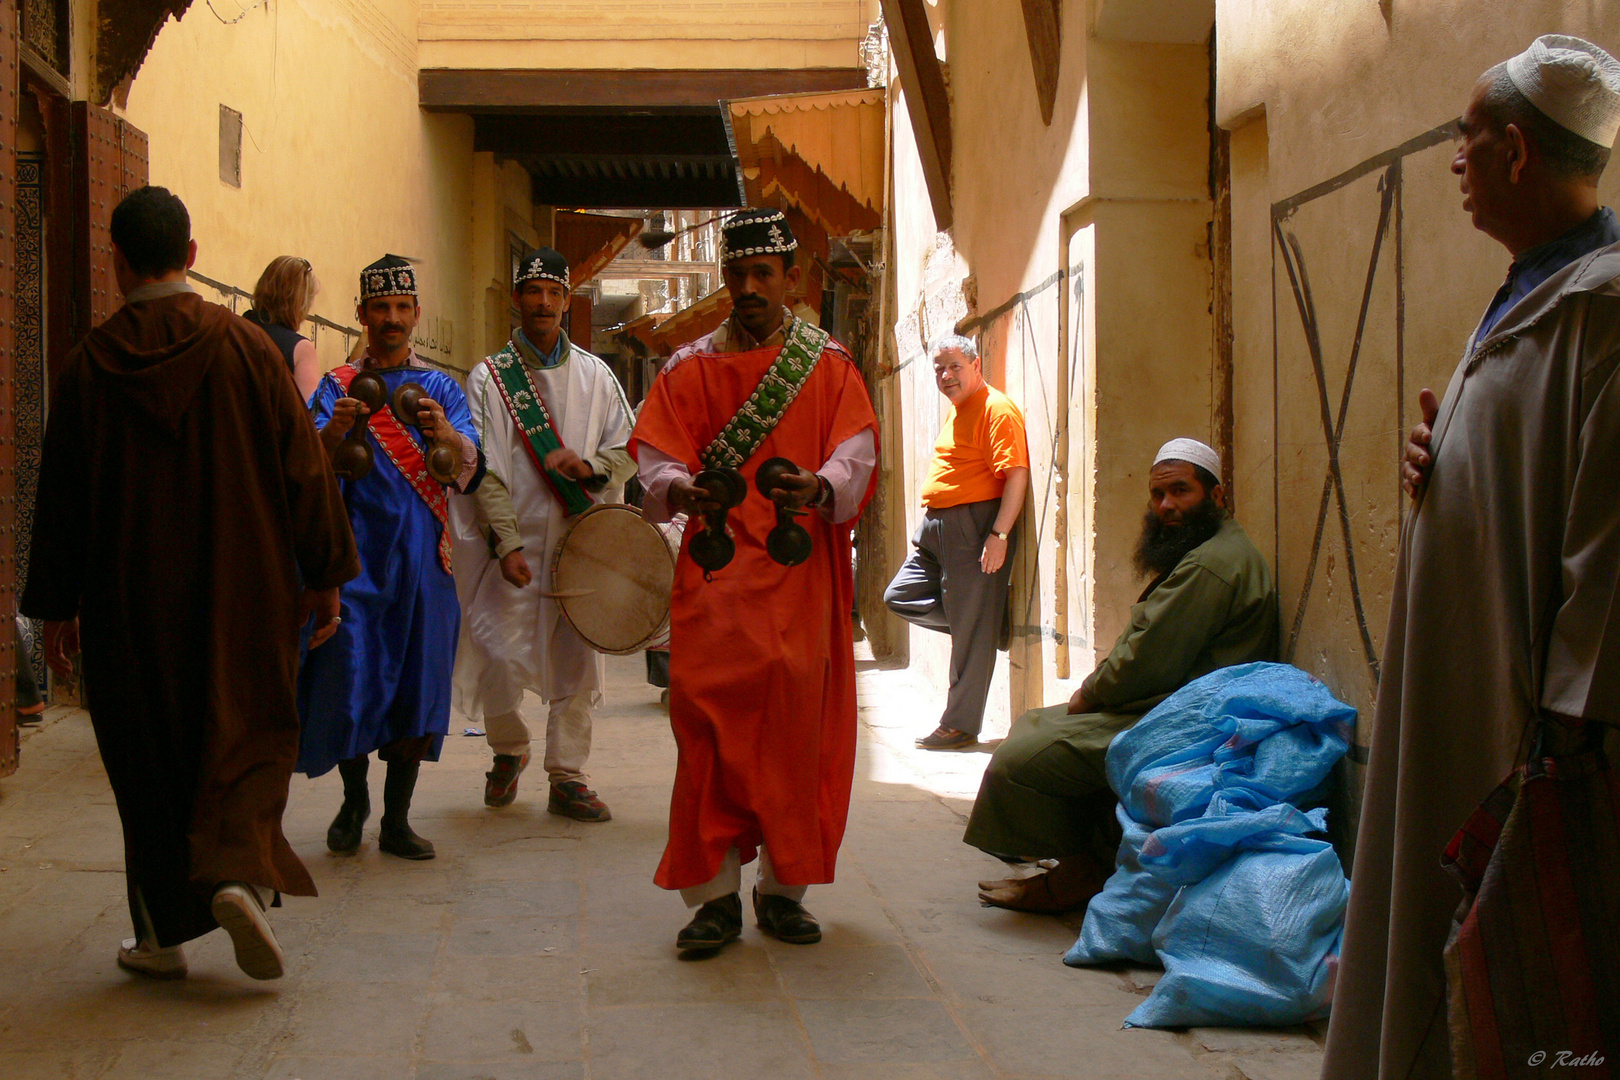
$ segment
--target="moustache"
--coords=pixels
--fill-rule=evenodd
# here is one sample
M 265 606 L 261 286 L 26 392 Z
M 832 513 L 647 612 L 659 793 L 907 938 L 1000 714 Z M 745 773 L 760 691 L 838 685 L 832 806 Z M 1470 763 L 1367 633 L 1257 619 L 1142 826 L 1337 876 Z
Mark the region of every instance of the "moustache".
M 396 332 L 403 333 L 406 329 L 402 324 L 390 323 L 385 323 L 380 327 L 381 332 L 386 333 Z

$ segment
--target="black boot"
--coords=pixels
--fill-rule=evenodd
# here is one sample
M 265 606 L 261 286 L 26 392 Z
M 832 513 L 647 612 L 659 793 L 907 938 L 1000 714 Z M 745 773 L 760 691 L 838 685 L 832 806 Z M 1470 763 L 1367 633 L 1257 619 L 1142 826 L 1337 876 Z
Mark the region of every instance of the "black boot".
M 339 762 L 338 767 L 344 785 L 344 800 L 327 833 L 327 847 L 334 853 L 353 853 L 358 850 L 362 839 L 362 828 L 370 813 L 369 792 L 367 778 L 369 758 L 362 756 Z
M 419 771 L 419 763 L 388 762 L 386 771 L 384 797 L 384 814 L 382 818 L 378 845 L 380 850 L 405 859 L 423 860 L 435 858 L 435 850 L 432 843 L 416 834 L 408 824 L 408 815 Z

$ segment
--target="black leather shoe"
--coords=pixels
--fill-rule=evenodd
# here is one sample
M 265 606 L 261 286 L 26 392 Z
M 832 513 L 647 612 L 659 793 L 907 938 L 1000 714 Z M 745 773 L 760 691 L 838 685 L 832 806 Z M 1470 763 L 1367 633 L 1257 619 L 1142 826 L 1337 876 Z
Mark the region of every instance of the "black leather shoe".
M 688 925 L 678 933 L 676 945 L 683 952 L 711 952 L 738 938 L 742 928 L 742 912 L 740 898 L 736 893 L 702 904 Z
M 405 859 L 418 861 L 432 859 L 436 854 L 434 844 L 415 833 L 408 823 L 398 825 L 385 821 L 380 828 L 378 839 L 378 847 L 380 851 Z
M 820 942 L 822 935 L 819 923 L 800 903 L 783 896 L 771 894 L 760 894 L 756 886 L 753 892 L 753 901 L 757 924 L 761 930 L 785 943 L 798 944 L 808 944 Z
M 329 850 L 335 853 L 350 854 L 358 851 L 361 844 L 363 826 L 370 813 L 370 801 L 356 801 L 345 799 L 329 828 L 326 839 Z

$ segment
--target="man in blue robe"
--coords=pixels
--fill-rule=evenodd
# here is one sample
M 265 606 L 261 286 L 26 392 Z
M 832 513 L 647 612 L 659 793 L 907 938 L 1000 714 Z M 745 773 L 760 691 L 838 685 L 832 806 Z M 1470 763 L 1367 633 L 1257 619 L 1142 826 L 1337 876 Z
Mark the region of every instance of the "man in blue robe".
M 317 777 L 337 765 L 344 782 L 344 801 L 327 834 L 328 849 L 342 854 L 357 851 L 369 812 L 368 755 L 374 751 L 387 766 L 378 849 L 408 859 L 434 858 L 434 846 L 411 829 L 407 817 L 421 761 L 438 759 L 449 718 L 452 672 L 461 616 L 450 568 L 446 484 L 430 475 L 426 459 L 434 446 L 451 451 L 451 487 L 471 492 L 484 474 L 482 455 L 464 393 L 449 375 L 422 365 L 410 345 L 420 311 L 414 270 L 406 260 L 391 255 L 363 269 L 358 315 L 369 340 L 363 356 L 324 375 L 311 401 L 312 414 L 329 452 L 336 450 L 359 421 L 374 462 L 367 473 L 341 483 L 362 564 L 361 575 L 342 588 L 342 623 L 330 643 L 305 657 L 298 690 L 302 729 L 298 770 Z M 360 372 L 374 373 L 386 383 L 388 405 L 374 412 L 348 392 Z M 409 382 L 423 390 L 415 425 L 394 415 L 395 395 Z

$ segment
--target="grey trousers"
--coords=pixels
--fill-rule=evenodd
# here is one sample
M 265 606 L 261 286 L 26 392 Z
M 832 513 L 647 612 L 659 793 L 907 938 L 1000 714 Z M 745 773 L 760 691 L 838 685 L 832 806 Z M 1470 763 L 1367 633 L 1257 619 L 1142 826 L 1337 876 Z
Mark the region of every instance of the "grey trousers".
M 1000 507 L 999 499 L 927 510 L 913 538 L 914 551 L 888 586 L 884 598 L 888 609 L 914 624 L 951 635 L 950 686 L 940 726 L 978 735 L 982 727 L 984 708 L 995 663 L 995 654 L 1008 602 L 1008 588 L 1017 535 L 1010 535 L 1007 558 L 995 574 L 985 575 L 978 562 Z

